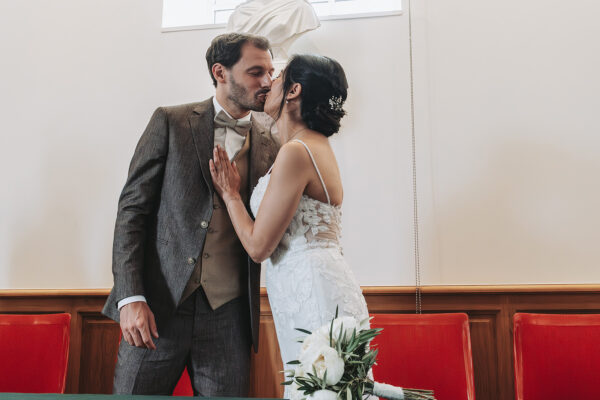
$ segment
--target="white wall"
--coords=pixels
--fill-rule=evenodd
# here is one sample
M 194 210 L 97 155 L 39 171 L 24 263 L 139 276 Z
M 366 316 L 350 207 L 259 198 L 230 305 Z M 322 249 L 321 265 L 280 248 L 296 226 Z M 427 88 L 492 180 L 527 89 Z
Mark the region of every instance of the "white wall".
M 600 123 L 595 120 L 600 82 L 599 28 L 592 17 L 600 12 L 600 5 L 590 1 L 519 1 L 432 0 L 414 2 L 416 124 L 423 284 L 588 283 L 600 282 L 600 252 L 593 242 L 600 224 L 597 146 Z M 3 125 L 0 137 L 0 288 L 94 288 L 111 286 L 110 253 L 116 205 L 135 144 L 155 106 L 202 100 L 213 93 L 203 57 L 210 40 L 222 30 L 160 33 L 161 0 L 59 0 L 0 2 L 0 115 Z M 324 26 L 300 39 L 293 50 L 316 52 L 335 57 L 346 69 L 351 86 L 343 132 L 333 141 L 345 184 L 344 225 L 345 252 L 362 285 L 408 285 L 413 282 L 412 197 L 407 15 L 391 17 L 322 22 Z
M 426 118 L 430 137 L 433 237 L 438 275 L 430 280 L 446 284 L 508 283 L 600 283 L 600 248 L 597 244 L 600 225 L 600 135 L 598 112 L 600 108 L 600 24 L 596 21 L 600 6 L 597 2 L 580 0 L 566 2 L 557 0 L 503 1 L 462 0 L 458 1 L 429 0 L 415 3 L 416 24 L 426 42 L 417 42 L 420 59 L 425 61 L 417 71 L 423 88 L 418 91 L 420 116 Z

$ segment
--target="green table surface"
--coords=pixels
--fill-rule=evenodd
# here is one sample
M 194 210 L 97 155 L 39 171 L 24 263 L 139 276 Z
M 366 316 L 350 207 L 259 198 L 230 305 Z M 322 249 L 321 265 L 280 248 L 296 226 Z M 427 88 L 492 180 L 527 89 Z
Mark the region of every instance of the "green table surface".
M 184 399 L 190 399 L 190 397 L 170 396 L 153 396 L 131 395 L 109 395 L 87 394 L 40 394 L 18 393 L 0 393 L 0 399 L 3 400 L 60 400 L 161 400 Z M 212 398 L 206 397 L 204 399 L 212 399 L 245 400 L 249 400 L 244 398 Z M 252 399 L 255 400 L 261 400 L 259 399 Z

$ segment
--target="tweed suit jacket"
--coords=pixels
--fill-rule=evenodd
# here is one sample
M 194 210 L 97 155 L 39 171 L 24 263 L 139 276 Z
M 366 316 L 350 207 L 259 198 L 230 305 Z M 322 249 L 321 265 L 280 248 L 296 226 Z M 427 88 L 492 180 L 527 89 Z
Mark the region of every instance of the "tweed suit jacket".
M 203 247 L 213 210 L 213 186 L 209 168 L 214 142 L 214 106 L 211 98 L 202 102 L 159 108 L 155 111 L 136 148 L 130 166 L 127 180 L 119 199 L 113 246 L 113 264 L 114 285 L 103 310 L 104 314 L 115 321 L 119 321 L 118 301 L 133 295 L 144 295 L 154 315 L 159 328 L 173 315 Z M 269 133 L 254 121 L 250 136 L 250 154 L 248 184 L 251 191 L 275 160 L 278 146 Z M 260 303 L 260 264 L 256 264 L 248 257 L 248 289 L 253 346 L 258 351 Z

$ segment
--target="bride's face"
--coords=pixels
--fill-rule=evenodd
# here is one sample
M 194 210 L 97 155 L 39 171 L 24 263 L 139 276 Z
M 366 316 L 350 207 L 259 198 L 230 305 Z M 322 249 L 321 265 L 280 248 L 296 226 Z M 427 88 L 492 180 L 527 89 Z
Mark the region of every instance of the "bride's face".
M 278 115 L 283 95 L 282 90 L 283 85 L 282 82 L 282 74 L 280 73 L 272 82 L 271 90 L 267 94 L 264 107 L 264 112 L 270 116 L 275 119 Z

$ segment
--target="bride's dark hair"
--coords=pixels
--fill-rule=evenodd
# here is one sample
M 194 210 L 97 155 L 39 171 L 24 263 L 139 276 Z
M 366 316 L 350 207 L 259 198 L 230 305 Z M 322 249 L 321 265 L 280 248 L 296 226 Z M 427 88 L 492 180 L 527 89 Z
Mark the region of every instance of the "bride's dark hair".
M 294 83 L 298 83 L 302 86 L 301 97 L 301 117 L 308 128 L 319 132 L 328 137 L 339 131 L 341 118 L 347 113 L 343 110 L 343 104 L 347 97 L 347 90 L 348 86 L 344 70 L 338 62 L 328 57 L 316 55 L 293 55 L 282 74 L 283 95 L 278 114 L 280 115 L 284 105 L 286 95 Z

